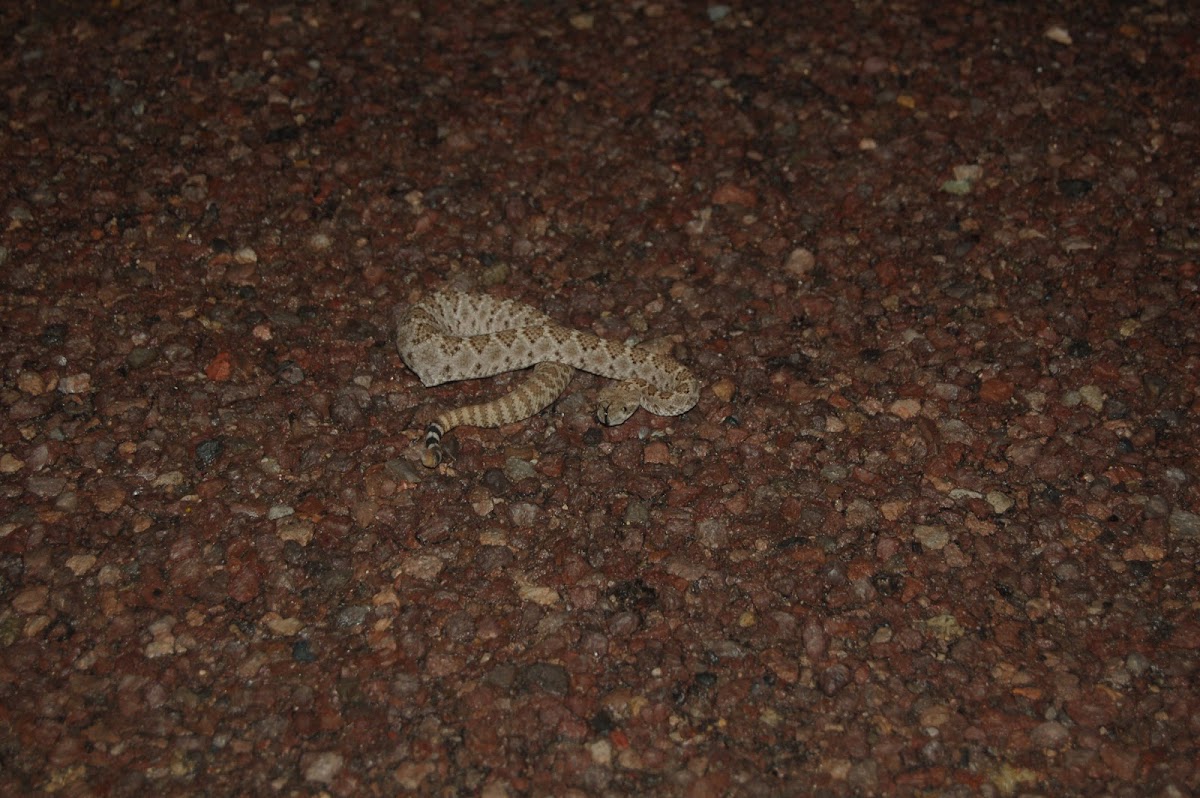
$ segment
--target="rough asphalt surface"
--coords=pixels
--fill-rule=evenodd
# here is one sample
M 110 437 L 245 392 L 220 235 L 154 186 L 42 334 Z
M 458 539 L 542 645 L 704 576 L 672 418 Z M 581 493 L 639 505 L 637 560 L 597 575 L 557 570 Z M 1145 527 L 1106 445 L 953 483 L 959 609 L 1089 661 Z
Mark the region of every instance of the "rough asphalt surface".
M 955 796 L 1187 796 L 1200 791 L 1200 556 L 1200 155 L 1200 15 L 1192 3 L 925 3 L 446 2 L 178 3 L 14 1 L 0 10 L 0 793 L 8 795 Z M 604 379 L 580 373 L 552 409 L 506 429 L 453 431 L 442 469 L 420 467 L 422 427 L 440 408 L 496 395 L 513 377 L 423 389 L 394 350 L 395 309 L 442 285 L 521 299 L 568 325 L 627 342 L 667 337 L 704 384 L 699 406 L 680 418 L 636 417 L 612 430 L 596 425 L 591 407 Z

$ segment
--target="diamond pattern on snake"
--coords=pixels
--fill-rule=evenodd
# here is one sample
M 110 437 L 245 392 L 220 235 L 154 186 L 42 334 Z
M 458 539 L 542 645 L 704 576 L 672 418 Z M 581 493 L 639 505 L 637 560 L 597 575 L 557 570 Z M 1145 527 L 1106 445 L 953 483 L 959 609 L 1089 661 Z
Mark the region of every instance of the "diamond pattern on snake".
M 626 345 L 562 326 L 530 305 L 486 295 L 447 290 L 428 295 L 400 312 L 397 319 L 397 346 L 404 361 L 427 388 L 457 380 L 481 378 L 532 367 L 531 375 L 511 392 L 495 400 L 443 411 L 426 427 L 424 465 L 435 468 L 443 460 L 441 438 L 456 426 L 497 427 L 531 417 L 555 401 L 566 387 L 576 369 L 617 380 L 600 391 L 596 415 L 606 425 L 622 424 L 640 407 L 658 415 L 673 416 L 688 412 L 698 401 L 700 384 L 691 371 L 674 359 L 645 346 Z

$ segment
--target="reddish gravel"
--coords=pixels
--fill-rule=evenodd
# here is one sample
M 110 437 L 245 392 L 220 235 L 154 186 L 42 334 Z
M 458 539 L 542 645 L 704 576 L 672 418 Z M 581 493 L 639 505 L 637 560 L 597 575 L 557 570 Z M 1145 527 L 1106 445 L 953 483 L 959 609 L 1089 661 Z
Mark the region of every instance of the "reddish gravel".
M 922 3 L 478 3 L 48 3 L 18 0 L 0 6 L 0 793 L 87 795 L 841 796 L 1184 796 L 1200 792 L 1200 490 L 1200 109 L 1200 18 L 1188 3 L 960 3 L 924 13 Z M 446 439 L 453 461 L 436 473 L 420 467 L 421 427 L 440 406 L 493 395 L 510 379 L 423 389 L 394 351 L 393 312 L 413 297 L 444 284 L 519 298 L 574 326 L 624 341 L 668 336 L 706 385 L 699 406 L 681 418 L 635 417 L 621 428 L 599 429 L 590 413 L 601 379 L 581 374 L 551 410 L 501 430 L 458 429 Z

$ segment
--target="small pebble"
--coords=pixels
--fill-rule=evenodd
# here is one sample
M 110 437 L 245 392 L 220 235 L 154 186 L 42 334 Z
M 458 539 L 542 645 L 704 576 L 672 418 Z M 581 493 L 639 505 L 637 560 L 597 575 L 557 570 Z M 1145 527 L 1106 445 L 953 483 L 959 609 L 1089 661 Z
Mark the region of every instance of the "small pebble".
M 1033 728 L 1030 734 L 1030 740 L 1040 748 L 1057 749 L 1065 747 L 1070 739 L 1070 731 L 1062 724 L 1055 721 L 1047 721 Z
M 283 517 L 277 525 L 277 534 L 282 541 L 295 543 L 302 547 L 307 546 L 314 534 L 314 527 L 312 522 L 294 517 Z
M 511 456 L 506 458 L 503 471 L 503 476 L 511 483 L 517 483 L 524 479 L 537 477 L 537 472 L 533 465 L 527 460 L 515 456 Z
M 331 784 L 344 765 L 344 759 L 341 754 L 334 752 L 320 752 L 302 756 L 301 761 L 305 780 L 325 784 Z
M 849 668 L 841 663 L 829 667 L 822 671 L 818 679 L 820 690 L 827 696 L 832 696 L 838 693 L 849 683 L 851 675 Z
M 908 420 L 914 418 L 920 414 L 921 408 L 921 404 L 918 400 L 912 399 L 904 399 L 895 401 L 888 407 L 888 411 L 899 418 Z
M 29 477 L 26 482 L 26 486 L 30 493 L 42 498 L 50 498 L 58 496 L 66 487 L 67 483 L 65 478 L 42 475 L 35 475 Z
M 1168 532 L 1172 538 L 1184 540 L 1200 540 L 1200 515 L 1190 512 L 1178 509 L 1171 512 L 1168 518 Z
M 444 569 L 444 564 L 440 557 L 432 555 L 416 555 L 405 560 L 401 567 L 403 573 L 418 579 L 429 580 L 433 579 Z
M 17 387 L 23 392 L 34 396 L 38 396 L 44 393 L 46 389 L 45 382 L 41 375 L 33 371 L 22 371 L 17 378 Z
M 731 183 L 726 183 L 716 189 L 712 196 L 712 202 L 717 205 L 729 205 L 742 206 L 746 208 L 754 208 L 758 202 L 758 197 L 753 191 Z
M 712 5 L 707 8 L 707 13 L 708 17 L 711 22 L 718 22 L 725 18 L 731 12 L 731 8 L 726 5 Z
M 43 346 L 50 347 L 56 347 L 61 345 L 65 342 L 69 328 L 65 323 L 54 323 L 44 326 L 40 340 Z
M 1056 25 L 1048 28 L 1044 34 L 1047 39 L 1062 45 L 1069 45 L 1073 44 L 1072 38 L 1068 31 L 1064 28 Z
M 211 466 L 221 454 L 224 448 L 224 444 L 222 440 L 218 439 L 211 439 L 200 442 L 196 447 L 196 458 L 198 463 L 201 468 L 207 468 Z
M 953 172 L 955 180 L 960 181 L 973 182 L 982 178 L 983 174 L 983 170 L 981 166 L 976 164 L 960 164 L 953 167 Z
M 593 14 L 587 13 L 578 13 L 570 16 L 569 20 L 570 24 L 574 29 L 583 31 L 593 29 L 595 25 L 595 18 Z
M 316 661 L 317 657 L 316 653 L 312 648 L 310 641 L 302 639 L 296 641 L 292 646 L 292 657 L 296 662 L 305 663 L 310 663 Z
M 1094 385 L 1087 385 L 1079 389 L 1079 394 L 1083 402 L 1091 409 L 1097 412 L 1101 411 L 1104 403 L 1105 395 L 1101 389 Z
M 32 614 L 38 612 L 44 608 L 47 602 L 49 594 L 49 588 L 45 586 L 36 586 L 19 591 L 10 601 L 13 609 L 22 614 Z
M 986 402 L 998 404 L 1004 403 L 1011 399 L 1014 394 L 1014 386 L 1009 382 L 1005 380 L 997 378 L 984 380 L 980 385 L 979 392 L 980 399 Z
M 160 350 L 154 347 L 142 346 L 133 348 L 126 357 L 126 363 L 130 368 L 135 370 L 144 368 L 152 364 L 157 361 L 160 355 Z
M 789 276 L 798 281 L 804 281 L 809 275 L 815 265 L 815 256 L 810 250 L 803 248 L 796 248 L 789 253 L 784 264 L 784 270 Z
M 560 595 L 554 588 L 536 585 L 521 585 L 518 590 L 518 595 L 524 600 L 540 606 L 551 606 L 557 604 L 561 599 Z
M 61 393 L 70 394 L 79 394 L 86 393 L 91 390 L 91 376 L 87 373 L 79 373 L 61 378 L 58 383 L 58 389 Z
M 76 576 L 80 576 L 90 571 L 97 561 L 97 556 L 90 554 L 82 554 L 80 555 L 74 555 L 66 561 L 67 568 L 73 572 Z
M 715 381 L 710 388 L 715 397 L 724 402 L 732 401 L 737 392 L 737 386 L 735 381 L 727 377 Z
M 949 543 L 950 537 L 948 532 L 945 527 L 937 526 L 919 525 L 914 528 L 914 534 L 917 539 L 926 550 L 937 551 L 942 549 Z
M 659 440 L 646 445 L 643 454 L 643 462 L 647 464 L 670 464 L 671 460 L 670 451 L 667 445 Z
M 277 504 L 270 507 L 268 511 L 267 518 L 272 521 L 287 517 L 294 514 L 294 508 L 288 505 Z
M 294 635 L 303 630 L 305 624 L 297 618 L 282 618 L 276 613 L 267 613 L 262 620 L 263 623 L 273 634 L 285 636 L 289 636 Z
M 1002 514 L 1008 511 L 1014 504 L 1013 500 L 1006 495 L 996 491 L 991 491 L 986 494 L 985 498 L 988 503 L 996 514 Z
M 335 624 L 338 628 L 345 629 L 355 628 L 361 626 L 370 612 L 370 607 L 359 605 L 355 605 L 342 608 L 335 617 Z
M 519 688 L 525 690 L 537 689 L 553 695 L 565 696 L 569 689 L 571 680 L 567 670 L 560 665 L 543 662 L 536 662 L 521 669 L 517 676 L 517 684 Z
M 303 382 L 305 378 L 305 372 L 297 363 L 290 361 L 285 361 L 280 366 L 277 372 L 277 375 L 281 383 L 289 385 L 297 385 Z
M 518 527 L 529 528 L 533 527 L 537 524 L 541 511 L 539 507 L 529 502 L 514 502 L 509 507 L 509 516 L 513 523 Z
M 128 495 L 120 483 L 112 480 L 104 480 L 97 489 L 94 501 L 97 509 L 103 513 L 110 514 L 116 511 L 124 505 Z
M 607 767 L 611 764 L 613 756 L 613 748 L 611 743 L 606 738 L 589 743 L 585 746 L 593 763 L 603 767 Z

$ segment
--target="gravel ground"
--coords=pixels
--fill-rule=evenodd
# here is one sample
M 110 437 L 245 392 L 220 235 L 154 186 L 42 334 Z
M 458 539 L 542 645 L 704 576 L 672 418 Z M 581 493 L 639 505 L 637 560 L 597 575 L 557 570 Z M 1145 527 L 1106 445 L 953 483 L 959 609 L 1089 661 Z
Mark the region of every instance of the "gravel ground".
M 1200 790 L 1199 388 L 1200 372 L 1200 20 L 1190 3 L 958 3 L 927 12 L 916 2 L 730 4 L 477 2 L 148 3 L 16 1 L 0 6 L 0 369 L 0 792 L 6 795 L 439 795 L 526 796 L 1031 795 L 1186 796 Z M 441 407 L 497 394 L 511 378 L 423 389 L 394 350 L 395 309 L 442 285 L 522 299 L 572 326 L 624 341 L 669 337 L 706 386 L 691 413 L 598 428 L 591 412 L 602 378 L 580 374 L 552 409 L 506 429 L 453 431 L 441 470 L 420 467 L 421 426 Z

